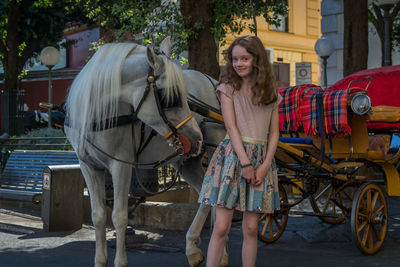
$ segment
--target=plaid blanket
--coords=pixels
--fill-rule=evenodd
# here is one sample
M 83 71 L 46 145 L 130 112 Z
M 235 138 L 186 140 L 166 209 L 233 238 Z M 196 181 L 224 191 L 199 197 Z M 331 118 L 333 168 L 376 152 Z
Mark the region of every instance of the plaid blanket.
M 325 129 L 326 133 L 335 136 L 341 136 L 349 134 L 352 131 L 348 123 L 347 105 L 348 95 L 347 90 L 340 90 L 338 91 L 324 92 L 323 100 L 324 112 L 324 121 Z
M 318 111 L 317 108 L 317 94 L 321 91 L 321 87 L 313 87 L 315 88 L 310 88 L 305 92 L 303 97 L 300 103 L 300 115 L 303 126 L 304 132 L 306 136 L 319 135 Z
M 323 92 L 324 127 L 325 134 L 332 136 L 341 136 L 349 134 L 351 130 L 347 120 L 347 101 L 348 97 L 347 90 L 339 90 L 337 91 Z M 305 135 L 310 136 L 314 135 L 319 137 L 320 133 L 320 129 L 318 121 L 317 100 L 317 96 L 316 91 L 309 90 L 304 96 L 301 102 L 300 109 L 300 113 Z
M 312 84 L 303 84 L 297 86 L 289 87 L 285 87 L 279 88 L 279 92 L 283 98 L 279 106 L 279 130 L 287 132 L 290 131 L 297 131 L 301 124 L 301 119 L 299 111 L 300 102 L 303 95 L 305 89 L 311 87 L 317 87 Z

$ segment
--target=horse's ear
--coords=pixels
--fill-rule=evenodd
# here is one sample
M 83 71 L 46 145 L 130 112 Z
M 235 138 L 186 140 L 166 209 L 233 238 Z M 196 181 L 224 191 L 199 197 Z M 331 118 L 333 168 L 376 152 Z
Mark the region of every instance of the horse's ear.
M 170 36 L 168 36 L 161 42 L 160 46 L 160 50 L 168 57 L 170 57 L 171 53 L 171 40 Z
M 147 47 L 146 54 L 147 56 L 147 60 L 151 67 L 157 72 L 157 70 L 160 70 L 162 65 L 162 59 L 159 58 L 151 47 Z

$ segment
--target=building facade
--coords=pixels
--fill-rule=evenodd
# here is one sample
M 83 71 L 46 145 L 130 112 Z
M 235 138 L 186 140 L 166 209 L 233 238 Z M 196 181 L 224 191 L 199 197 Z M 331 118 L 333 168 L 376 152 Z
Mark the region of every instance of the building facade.
M 343 37 L 344 29 L 343 0 L 322 0 L 321 7 L 321 13 L 322 17 L 321 22 L 321 30 L 322 34 L 333 41 L 335 49 L 334 53 L 328 58 L 327 68 L 328 86 L 343 78 Z M 368 69 L 373 68 L 381 67 L 381 57 L 382 57 L 380 40 L 372 24 L 369 22 L 369 29 L 368 44 L 369 48 L 368 59 Z M 400 64 L 400 52 L 392 50 L 392 65 Z
M 318 57 L 314 49 L 315 43 L 321 36 L 321 15 L 320 10 L 321 4 L 321 0 L 288 0 L 287 3 L 289 8 L 289 12 L 287 18 L 282 18 L 280 27 L 274 27 L 266 23 L 263 17 L 257 18 L 257 35 L 262 41 L 266 48 L 272 56 L 276 68 L 281 68 L 278 72 L 278 80 L 283 80 L 288 79 L 289 85 L 296 85 L 296 63 L 305 62 L 310 62 L 312 67 L 312 76 L 311 74 L 312 83 L 319 84 L 319 68 Z M 227 46 L 231 43 L 235 36 L 231 35 L 227 37 Z M 248 31 L 244 31 L 241 35 L 252 34 Z M 286 74 L 288 78 L 281 77 Z M 221 54 L 224 48 L 220 48 Z

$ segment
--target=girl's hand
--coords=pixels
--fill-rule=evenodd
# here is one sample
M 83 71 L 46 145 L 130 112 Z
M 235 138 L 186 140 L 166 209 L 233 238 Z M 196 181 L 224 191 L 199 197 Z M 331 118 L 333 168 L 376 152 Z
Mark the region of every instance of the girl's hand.
M 259 166 L 258 167 L 255 172 L 255 178 L 254 185 L 257 186 L 261 184 L 265 178 L 270 168 L 271 164 L 272 163 L 265 162 Z
M 247 184 L 248 183 L 253 183 L 254 180 L 255 182 L 255 171 L 253 167 L 251 166 L 247 166 L 249 167 L 242 168 L 242 176 L 245 180 L 246 179 Z

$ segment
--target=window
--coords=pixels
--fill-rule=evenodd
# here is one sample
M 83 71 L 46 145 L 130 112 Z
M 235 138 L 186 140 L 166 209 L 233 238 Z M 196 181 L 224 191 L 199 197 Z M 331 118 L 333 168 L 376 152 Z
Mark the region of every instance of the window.
M 282 15 L 278 15 L 278 19 L 280 20 L 280 25 L 278 26 L 272 25 L 272 29 L 276 31 L 285 32 L 289 32 L 288 27 L 288 19 L 287 15 L 286 17 Z M 284 0 L 284 1 L 287 7 L 288 4 L 288 0 Z

